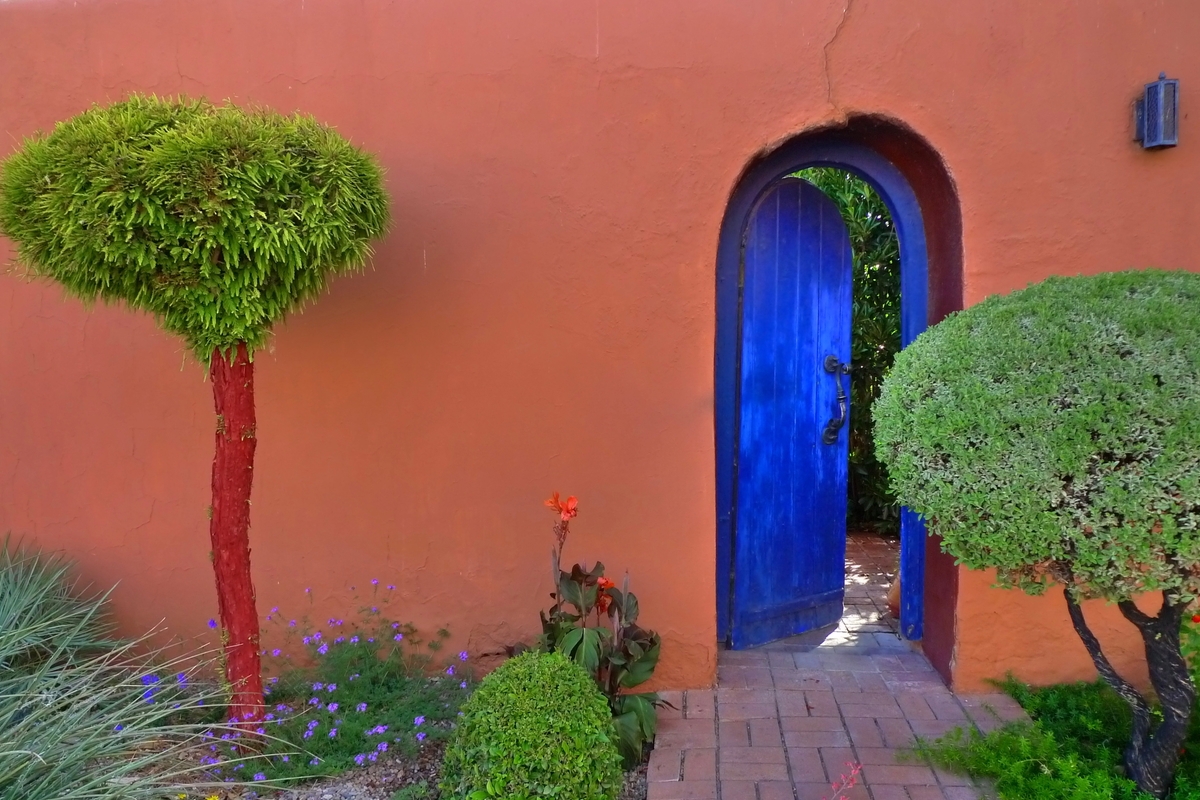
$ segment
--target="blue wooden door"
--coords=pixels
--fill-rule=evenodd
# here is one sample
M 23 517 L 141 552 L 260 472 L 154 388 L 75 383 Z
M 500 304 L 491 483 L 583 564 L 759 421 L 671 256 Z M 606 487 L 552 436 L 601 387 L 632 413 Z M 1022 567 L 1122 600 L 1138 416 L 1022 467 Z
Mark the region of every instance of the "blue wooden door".
M 744 238 L 739 390 L 735 479 L 731 643 L 734 648 L 750 647 L 836 622 L 842 614 L 847 502 L 848 436 L 845 425 L 823 436 L 830 422 L 850 411 L 838 402 L 838 375 L 825 369 L 830 356 L 840 365 L 850 359 L 852 283 L 851 251 L 847 231 L 834 203 L 809 183 L 789 177 L 768 190 L 752 212 Z M 847 395 L 849 375 L 839 376 Z

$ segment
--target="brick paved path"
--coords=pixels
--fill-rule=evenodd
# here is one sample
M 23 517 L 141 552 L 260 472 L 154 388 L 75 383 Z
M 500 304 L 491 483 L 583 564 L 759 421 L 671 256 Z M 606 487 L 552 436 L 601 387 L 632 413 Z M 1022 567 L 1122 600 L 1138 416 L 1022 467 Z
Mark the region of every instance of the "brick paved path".
M 656 745 L 649 766 L 648 800 L 820 800 L 834 796 L 830 785 L 849 770 L 847 762 L 863 764 L 860 784 L 846 795 L 851 800 L 966 800 L 984 796 L 969 780 L 916 761 L 896 758 L 917 736 L 936 737 L 956 727 L 974 724 L 985 731 L 1024 715 L 1017 703 L 1002 695 L 959 697 L 949 691 L 921 654 L 896 636 L 882 606 L 881 579 L 862 581 L 848 569 L 846 618 L 835 628 L 750 651 L 721 652 L 717 689 L 668 694 L 676 709 L 662 709 Z

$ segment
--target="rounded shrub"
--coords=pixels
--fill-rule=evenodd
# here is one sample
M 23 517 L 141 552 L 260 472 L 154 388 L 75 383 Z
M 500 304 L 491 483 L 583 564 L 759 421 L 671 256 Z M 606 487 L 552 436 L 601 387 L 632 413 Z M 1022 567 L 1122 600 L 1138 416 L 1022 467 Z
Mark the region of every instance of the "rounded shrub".
M 524 800 L 535 798 L 560 798 L 564 800 L 612 800 L 621 787 L 622 773 L 608 704 L 589 675 L 582 668 L 559 653 L 528 652 L 509 660 L 486 678 L 464 706 L 462 719 L 450 742 L 443 762 L 441 790 L 452 798 Z
M 1123 601 L 1144 590 L 1163 589 L 1194 597 L 1200 586 L 1200 274 L 1147 270 L 1050 279 L 1005 296 L 994 296 L 937 324 L 899 354 L 876 407 L 876 444 L 900 500 L 921 514 L 947 550 L 971 568 L 996 568 L 1001 582 L 1036 592 L 1058 578 L 1081 594 Z

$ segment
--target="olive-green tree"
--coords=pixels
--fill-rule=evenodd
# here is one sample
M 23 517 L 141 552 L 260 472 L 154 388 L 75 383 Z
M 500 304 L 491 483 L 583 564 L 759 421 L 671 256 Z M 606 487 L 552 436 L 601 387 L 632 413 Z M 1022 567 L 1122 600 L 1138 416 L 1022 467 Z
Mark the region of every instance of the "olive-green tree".
M 311 118 L 194 100 L 134 96 L 123 102 L 91 109 L 57 125 L 50 134 L 29 139 L 0 166 L 0 232 L 16 242 L 19 261 L 34 275 L 50 278 L 81 300 L 113 302 L 152 314 L 163 328 L 183 338 L 196 358 L 209 369 L 217 414 L 210 533 L 227 675 L 232 691 L 231 718 L 254 721 L 263 709 L 258 623 L 250 566 L 248 528 L 256 432 L 252 353 L 265 343 L 274 325 L 322 292 L 332 276 L 362 267 L 370 252 L 369 240 L 381 235 L 387 225 L 388 203 L 378 162 Z
M 1148 270 L 1051 279 L 1005 296 L 994 296 L 939 323 L 899 354 L 876 405 L 876 444 L 900 501 L 923 515 L 945 550 L 973 569 L 995 568 L 1000 584 L 1039 594 L 1056 582 L 1064 587 L 1068 614 L 1100 675 L 1132 706 L 1133 734 L 1123 759 L 1128 776 L 1144 791 L 1161 799 L 1169 789 L 1197 695 L 1179 644 L 1183 615 L 1200 591 L 1200 274 Z M 1162 718 L 1158 724 L 1146 697 L 1114 670 L 1087 624 L 1079 602 L 1088 597 L 1113 601 L 1141 635 Z M 1135 606 L 1135 597 L 1147 591 L 1162 591 L 1162 606 L 1152 615 Z

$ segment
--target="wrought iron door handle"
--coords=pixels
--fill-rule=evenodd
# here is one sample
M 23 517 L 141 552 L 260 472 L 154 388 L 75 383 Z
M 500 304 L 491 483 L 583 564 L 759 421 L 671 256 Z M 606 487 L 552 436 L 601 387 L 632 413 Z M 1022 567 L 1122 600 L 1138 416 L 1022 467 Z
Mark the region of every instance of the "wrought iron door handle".
M 825 371 L 835 376 L 837 392 L 838 416 L 829 420 L 824 429 L 822 436 L 823 444 L 833 444 L 837 442 L 840 429 L 844 426 L 847 418 L 847 396 L 842 381 L 842 375 L 849 375 L 852 369 L 851 363 L 841 363 L 835 355 L 828 355 L 823 363 Z

